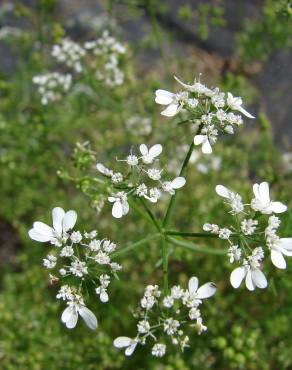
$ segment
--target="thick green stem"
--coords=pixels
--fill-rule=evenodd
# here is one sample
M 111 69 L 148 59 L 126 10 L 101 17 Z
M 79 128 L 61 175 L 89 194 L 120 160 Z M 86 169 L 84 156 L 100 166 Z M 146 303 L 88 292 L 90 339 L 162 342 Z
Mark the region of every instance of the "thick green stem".
M 138 242 L 131 244 L 128 246 L 111 254 L 112 257 L 119 257 L 132 251 L 133 250 L 138 248 L 146 243 L 159 237 L 161 235 L 158 233 L 154 234 L 152 234 L 145 238 L 138 241 Z
M 167 242 L 165 237 L 163 237 L 161 243 L 162 241 L 162 256 L 163 274 L 163 284 L 164 294 L 165 296 L 168 295 L 168 255 L 167 246 Z
M 174 230 L 166 230 L 165 233 L 167 235 L 174 235 L 184 237 L 204 238 L 218 238 L 218 235 L 214 234 L 206 233 L 201 233 L 185 232 L 181 232 Z
M 169 242 L 174 245 L 176 245 L 192 251 L 205 253 L 215 255 L 226 255 L 227 251 L 225 250 L 218 250 L 205 247 L 200 247 L 192 243 L 181 240 L 173 237 L 167 236 L 166 239 Z

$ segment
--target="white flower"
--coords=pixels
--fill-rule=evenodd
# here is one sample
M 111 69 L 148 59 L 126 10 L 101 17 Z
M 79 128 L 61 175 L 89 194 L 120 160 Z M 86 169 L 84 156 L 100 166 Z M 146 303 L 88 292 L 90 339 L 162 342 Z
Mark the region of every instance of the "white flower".
M 99 240 L 93 239 L 95 240 L 93 240 L 89 243 L 88 248 L 92 251 L 98 251 L 100 249 L 101 245 L 101 241 Z
M 183 293 L 183 289 L 179 286 L 173 286 L 171 289 L 171 297 L 174 299 L 180 299 L 182 297 Z
M 77 260 L 71 263 L 70 269 L 69 269 L 72 274 L 78 277 L 84 277 L 82 276 L 88 274 L 88 269 L 85 262 Z
M 129 155 L 128 155 L 126 160 L 128 165 L 131 166 L 136 166 L 138 165 L 138 161 L 139 161 L 137 156 L 131 154 Z
M 69 257 L 73 256 L 74 252 L 73 247 L 72 249 L 71 245 L 67 245 L 63 248 L 62 249 L 60 255 L 62 257 Z
M 245 278 L 245 283 L 248 290 L 253 291 L 257 287 L 261 289 L 263 289 L 267 287 L 267 281 L 265 276 L 261 270 L 257 267 L 253 266 L 253 264 L 250 264 L 245 262 L 243 266 L 239 267 L 232 271 L 230 278 L 231 285 L 235 288 L 238 288 L 241 284 L 244 278 Z
M 232 233 L 232 231 L 227 228 L 223 228 L 219 230 L 219 235 L 218 235 L 220 239 L 227 239 L 225 240 L 229 239 Z
M 203 94 L 208 96 L 212 94 L 213 93 L 211 89 L 208 88 L 204 85 L 199 82 L 194 81 L 194 84 L 192 85 L 185 84 L 185 83 L 181 81 L 178 77 L 174 76 L 175 80 L 179 83 L 187 90 L 191 92 L 194 92 L 199 94 Z
M 205 331 L 207 331 L 207 326 L 203 325 L 203 322 L 201 317 L 200 316 L 197 320 L 197 326 L 198 334 L 200 335 Z
M 75 211 L 71 210 L 65 213 L 64 209 L 57 207 L 52 210 L 53 228 L 43 223 L 38 221 L 33 223 L 33 228 L 29 230 L 29 237 L 35 241 L 44 242 L 50 242 L 53 244 L 58 244 L 63 238 L 67 238 L 67 232 L 73 228 L 75 224 L 77 219 L 77 215 Z
M 172 335 L 176 333 L 178 328 L 180 325 L 179 321 L 172 318 L 167 318 L 164 322 L 164 330 L 167 334 L 168 335 Z
M 258 222 L 257 220 L 249 219 L 244 219 L 241 223 L 241 228 L 242 232 L 246 235 L 251 235 L 255 232 L 256 228 L 257 224 L 258 226 Z
M 163 300 L 163 306 L 169 308 L 173 306 L 174 302 L 174 300 L 172 296 L 166 296 Z
M 161 176 L 161 170 L 156 169 L 154 168 L 150 168 L 152 169 L 148 169 L 147 172 L 148 177 L 153 180 L 156 181 L 160 180 Z
M 135 350 L 136 347 L 138 343 L 137 340 L 122 336 L 117 338 L 116 338 L 113 343 L 113 345 L 117 348 L 126 348 L 125 351 L 125 355 L 127 356 L 131 356 Z
M 153 346 L 153 347 L 151 352 L 153 356 L 158 357 L 163 357 L 165 355 L 166 351 L 166 346 L 165 344 L 157 343 Z
M 200 316 L 201 318 L 201 313 L 199 309 L 195 307 L 192 307 L 189 312 L 189 318 L 192 320 L 197 320 Z
M 175 194 L 175 190 L 180 188 L 184 186 L 186 182 L 186 179 L 183 177 L 176 177 L 175 179 L 171 181 L 167 181 L 162 183 L 163 190 L 173 195 Z
M 96 165 L 96 169 L 102 174 L 108 177 L 110 177 L 114 174 L 113 171 L 107 168 L 101 163 L 97 163 Z
M 76 326 L 78 319 L 78 314 L 82 317 L 86 325 L 92 330 L 96 330 L 97 326 L 97 320 L 93 312 L 83 305 L 73 302 L 69 302 L 68 305 L 69 305 L 64 311 L 61 317 L 61 321 L 65 324 L 68 329 L 72 329 Z
M 292 238 L 279 238 L 276 243 L 274 243 L 271 247 L 271 260 L 275 267 L 279 268 L 280 269 L 285 269 L 286 267 L 286 262 L 283 255 L 288 256 L 292 256 Z
M 206 223 L 203 226 L 203 230 L 207 232 L 210 232 L 215 234 L 219 234 L 220 229 L 218 225 L 214 224 Z
M 142 156 L 141 158 L 142 158 L 143 163 L 148 164 L 152 164 L 156 158 L 160 155 L 163 149 L 162 145 L 161 144 L 157 144 L 153 145 L 149 150 L 145 144 L 141 144 L 139 148 Z
M 57 295 L 56 296 L 57 299 L 68 300 L 72 301 L 74 297 L 73 292 L 70 286 L 67 285 L 63 285 L 59 290 Z
M 216 293 L 216 286 L 214 283 L 210 282 L 206 283 L 199 288 L 198 287 L 198 282 L 199 282 L 197 277 L 191 277 L 188 283 L 188 289 L 184 295 L 183 299 L 184 303 L 185 304 L 189 307 L 193 307 L 198 305 L 202 299 L 204 299 L 208 298 L 212 296 Z
M 242 99 L 239 97 L 233 97 L 233 96 L 229 91 L 227 94 L 227 105 L 233 110 L 239 111 L 244 115 L 247 117 L 252 119 L 256 117 L 253 116 L 245 110 L 242 106 Z
M 242 199 L 240 195 L 229 190 L 229 189 L 222 185 L 217 185 L 215 189 L 217 194 L 222 197 L 225 198 L 230 205 L 232 209 L 232 213 L 236 214 L 240 213 L 244 210 L 244 206 L 242 202 Z
M 139 321 L 137 325 L 138 331 L 140 334 L 144 334 L 148 333 L 150 329 L 150 325 L 148 321 L 146 320 L 142 320 L 140 321 Z
M 70 237 L 71 241 L 74 243 L 80 243 L 82 239 L 82 236 L 80 232 L 78 230 L 77 232 L 73 232 Z
M 242 252 L 238 245 L 233 245 L 229 247 L 227 255 L 228 255 L 230 259 L 230 263 L 233 263 L 235 261 L 239 261 L 241 257 Z
M 123 177 L 121 173 L 113 173 L 113 176 L 112 174 L 111 179 L 114 184 L 118 184 L 122 182 L 123 181 Z
M 153 203 L 155 203 L 160 199 L 161 195 L 161 193 L 159 189 L 155 187 L 154 188 L 150 188 L 149 191 L 149 196 L 147 195 L 144 196 L 146 199 Z
M 113 203 L 112 212 L 113 217 L 118 218 L 120 218 L 127 214 L 129 211 L 129 205 L 127 199 L 127 194 L 124 192 L 118 192 L 118 193 L 112 196 L 108 197 L 109 202 Z
M 107 303 L 109 301 L 109 297 L 107 293 L 106 288 L 105 288 L 102 286 L 98 287 L 97 287 L 95 291 L 96 291 L 96 294 L 100 296 L 100 301 L 103 303 Z
M 155 93 L 156 94 L 155 101 L 158 104 L 167 106 L 167 108 L 161 112 L 161 114 L 167 117 L 172 117 L 179 113 L 187 99 L 188 99 L 188 93 L 186 92 L 181 92 L 177 94 L 172 93 L 168 91 L 162 89 L 158 89 Z
M 263 214 L 280 213 L 284 212 L 287 210 L 287 206 L 280 202 L 271 201 L 270 199 L 269 190 L 269 184 L 266 182 L 261 182 L 263 183 L 253 185 L 253 190 L 255 197 L 256 198 L 253 198 L 251 202 L 251 206 L 255 211 L 259 211 Z
M 136 194 L 140 197 L 144 197 L 147 196 L 148 189 L 146 185 L 143 183 L 139 185 L 136 190 Z
M 201 135 L 196 135 L 194 138 L 194 144 L 197 145 L 201 145 L 202 143 L 202 152 L 205 154 L 211 154 L 212 152 L 212 148 L 209 140 L 207 135 L 203 135 L 199 134 Z
M 43 259 L 43 263 L 44 267 L 49 268 L 47 269 L 51 269 L 55 267 L 57 262 L 57 258 L 56 257 L 52 255 L 48 255 L 46 259 Z

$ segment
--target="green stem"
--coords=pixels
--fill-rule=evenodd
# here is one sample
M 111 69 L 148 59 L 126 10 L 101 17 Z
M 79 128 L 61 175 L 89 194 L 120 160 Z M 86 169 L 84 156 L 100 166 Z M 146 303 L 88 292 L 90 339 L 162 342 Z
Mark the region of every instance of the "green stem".
M 143 207 L 147 213 L 153 224 L 159 232 L 161 231 L 161 227 L 159 223 L 154 215 L 148 207 L 144 200 L 145 199 L 140 198 L 140 201 Z
M 135 249 L 136 249 L 148 242 L 155 239 L 159 237 L 161 235 L 158 233 L 154 233 L 156 234 L 152 234 L 145 238 L 140 240 L 139 241 L 128 246 L 111 254 L 112 257 L 118 257 L 128 253 Z
M 165 233 L 167 235 L 175 235 L 183 237 L 187 237 L 208 238 L 218 238 L 218 235 L 214 234 L 206 233 L 201 233 L 185 232 L 181 232 L 174 230 L 166 230 Z
M 161 251 L 162 251 L 163 277 L 163 283 L 164 295 L 167 296 L 168 294 L 168 257 L 167 242 L 165 237 L 163 237 L 162 240 L 162 247 Z
M 192 243 L 177 239 L 177 238 L 172 237 L 168 236 L 170 237 L 166 237 L 166 240 L 170 242 L 171 244 L 179 246 L 192 251 L 205 253 L 215 255 L 226 255 L 227 251 L 223 250 L 218 250 L 204 247 L 200 247 Z

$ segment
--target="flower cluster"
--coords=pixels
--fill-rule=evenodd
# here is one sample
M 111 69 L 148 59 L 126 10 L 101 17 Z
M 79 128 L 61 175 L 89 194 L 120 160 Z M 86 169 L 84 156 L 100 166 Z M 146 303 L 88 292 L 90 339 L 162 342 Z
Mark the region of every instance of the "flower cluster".
M 124 80 L 124 73 L 119 67 L 120 57 L 125 54 L 126 48 L 113 37 L 109 35 L 109 31 L 105 30 L 102 34 L 101 37 L 96 40 L 86 42 L 84 46 L 87 51 L 92 53 L 96 57 L 96 66 L 93 67 L 96 69 L 96 76 L 98 80 L 103 82 L 106 86 L 113 87 L 123 84 Z
M 180 348 L 182 352 L 188 346 L 189 338 L 185 332 L 188 326 L 196 328 L 198 335 L 207 330 L 207 328 L 203 323 L 201 315 L 200 306 L 204 299 L 208 298 L 214 295 L 216 291 L 216 286 L 210 282 L 203 285 L 199 288 L 197 277 L 192 277 L 188 283 L 188 289 L 184 289 L 178 285 L 172 287 L 169 294 L 163 297 L 157 285 L 151 285 L 147 286 L 135 316 L 139 319 L 137 326 L 137 335 L 133 338 L 123 336 L 119 337 L 114 340 L 114 346 L 118 348 L 125 348 L 125 356 L 131 356 L 138 344 L 145 345 L 149 342 L 152 342 L 151 354 L 156 357 L 164 357 L 168 345 L 173 345 Z
M 185 84 L 176 77 L 174 78 L 182 85 L 184 89 L 178 93 L 174 93 L 160 89 L 156 91 L 155 103 L 167 106 L 160 114 L 171 118 L 183 110 L 188 113 L 188 120 L 192 123 L 200 127 L 199 132 L 194 136 L 194 145 L 202 145 L 202 153 L 207 154 L 212 153 L 212 146 L 217 140 L 219 132 L 234 134 L 234 129 L 243 124 L 242 115 L 252 118 L 255 118 L 242 107 L 242 99 L 234 96 L 228 91 L 227 96 L 217 88 L 210 89 L 204 85 L 199 81 L 195 81 L 192 85 Z
M 62 74 L 57 72 L 47 73 L 48 74 L 38 75 L 33 77 L 33 81 L 38 87 L 38 91 L 41 96 L 41 102 L 44 106 L 51 102 L 57 101 L 61 99 L 64 92 L 66 92 L 70 89 L 72 81 L 72 76 L 69 74 Z
M 40 242 L 47 242 L 54 246 L 53 250 L 43 260 L 43 266 L 50 271 L 50 279 L 51 283 L 60 282 L 61 287 L 56 297 L 58 299 L 66 301 L 67 307 L 64 311 L 61 318 L 62 322 L 70 329 L 76 326 L 79 315 L 83 318 L 87 326 L 93 330 L 97 328 L 97 320 L 95 316 L 85 305 L 83 295 L 83 290 L 87 293 L 90 289 L 98 296 L 101 302 L 108 302 L 109 298 L 107 291 L 110 282 L 111 276 L 115 275 L 121 268 L 119 264 L 111 261 L 111 255 L 116 249 L 116 244 L 106 239 L 97 239 L 97 232 L 95 231 L 81 233 L 80 231 L 73 231 L 77 218 L 76 212 L 72 210 L 65 212 L 61 207 L 57 207 L 52 210 L 52 214 L 53 228 L 39 221 L 33 223 L 33 228 L 29 230 L 29 235 L 31 239 Z
M 83 47 L 82 47 L 77 43 L 73 41 L 68 38 L 61 39 L 60 45 L 54 45 L 52 49 L 52 55 L 58 62 L 63 63 L 67 66 L 74 69 L 74 71 L 78 73 L 82 72 L 83 68 L 81 62 L 86 53 Z
M 102 163 L 97 163 L 96 168 L 102 175 L 110 180 L 111 188 L 111 192 L 108 201 L 113 204 L 112 211 L 113 218 L 121 218 L 129 212 L 129 208 L 128 197 L 131 196 L 140 198 L 156 204 L 161 197 L 163 192 L 173 195 L 176 190 L 184 186 L 186 181 L 184 177 L 177 177 L 171 180 L 163 179 L 163 170 L 158 167 L 159 162 L 158 158 L 163 149 L 159 143 L 149 148 L 144 144 L 141 144 L 139 148 L 140 154 L 138 155 L 131 153 L 123 160 L 119 160 L 119 162 L 125 162 L 127 166 L 125 173 L 116 172 L 107 168 Z
M 231 264 L 236 262 L 242 265 L 231 272 L 230 281 L 234 288 L 239 288 L 244 278 L 247 289 L 252 291 L 257 287 L 262 289 L 267 287 L 268 283 L 262 269 L 263 261 L 266 253 L 270 254 L 272 263 L 278 268 L 282 269 L 286 269 L 286 262 L 283 256 L 292 256 L 292 238 L 281 238 L 276 234 L 281 222 L 278 216 L 274 216 L 286 211 L 287 207 L 283 203 L 276 201 L 272 201 L 270 197 L 269 186 L 267 182 L 263 182 L 253 186 L 254 197 L 249 204 L 244 204 L 240 195 L 228 189 L 224 186 L 220 185 L 216 187 L 217 194 L 222 197 L 231 209 L 230 213 L 233 215 L 235 220 L 234 225 L 229 228 L 221 228 L 216 224 L 205 224 L 203 227 L 204 230 L 218 235 L 219 238 L 227 240 L 229 243 L 228 256 Z
M 82 91 L 86 90 L 88 79 L 82 81 L 83 76 L 87 74 L 91 77 L 93 73 L 97 80 L 101 82 L 105 85 L 111 87 L 122 85 L 125 77 L 120 65 L 121 63 L 121 56 L 126 53 L 126 48 L 113 37 L 109 35 L 109 31 L 104 31 L 101 36 L 97 40 L 85 42 L 83 46 L 66 37 L 62 39 L 60 43 L 53 46 L 51 53 L 58 63 L 62 63 L 67 67 L 72 68 L 76 78 L 82 87 Z M 38 91 L 41 96 L 41 103 L 45 105 L 51 102 L 60 100 L 63 94 L 68 91 L 72 83 L 72 74 L 62 74 L 58 72 L 53 72 L 33 77 L 33 82 L 39 86 Z

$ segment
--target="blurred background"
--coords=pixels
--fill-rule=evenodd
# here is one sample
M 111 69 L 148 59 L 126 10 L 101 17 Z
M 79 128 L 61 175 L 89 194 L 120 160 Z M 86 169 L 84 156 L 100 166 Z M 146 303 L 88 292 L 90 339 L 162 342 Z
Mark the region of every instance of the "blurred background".
M 147 226 L 132 215 L 125 221 L 113 223 L 108 206 L 103 207 L 103 198 L 92 186 L 86 175 L 94 173 L 94 162 L 98 159 L 110 165 L 111 158 L 122 157 L 133 144 L 162 142 L 174 174 L 189 141 L 190 130 L 162 118 L 152 96 L 157 88 L 178 91 L 173 74 L 190 83 L 199 76 L 204 84 L 221 88 L 243 98 L 245 107 L 258 118 L 254 121 L 246 120 L 243 128 L 230 138 L 220 138 L 211 159 L 202 157 L 199 152 L 193 157 L 186 194 L 182 195 L 175 222 L 178 228 L 199 231 L 204 222 L 228 222 L 229 214 L 223 211 L 213 191 L 216 184 L 225 183 L 250 200 L 251 184 L 256 181 L 269 181 L 278 199 L 291 206 L 292 164 L 291 87 L 292 5 L 289 0 L 209 0 L 203 1 L 107 0 L 65 0 L 0 1 L 0 177 L 1 205 L 0 214 L 0 369 L 26 369 L 165 369 L 170 370 L 199 369 L 264 369 L 291 369 L 292 275 L 290 261 L 287 271 L 277 271 L 267 264 L 269 288 L 260 292 L 236 291 L 229 287 L 230 266 L 227 258 L 175 250 L 170 265 L 172 283 L 185 282 L 193 273 L 202 281 L 216 280 L 220 289 L 214 300 L 205 310 L 208 334 L 191 338 L 192 347 L 183 354 L 172 353 L 160 362 L 147 356 L 142 347 L 130 361 L 112 347 L 112 339 L 121 333 L 134 333 L 135 323 L 130 314 L 146 284 L 161 282 L 161 270 L 155 266 L 158 246 L 153 242 L 144 250 L 123 261 L 124 269 L 119 282 L 113 287 L 112 302 L 104 308 L 94 302 L 102 324 L 97 333 L 90 332 L 81 324 L 72 332 L 64 329 L 59 319 L 61 308 L 55 297 L 57 288 L 49 285 L 42 263 L 47 248 L 31 242 L 26 235 L 31 223 L 38 219 L 50 223 L 50 210 L 56 205 L 78 211 L 80 229 L 96 228 L 122 246 L 147 233 Z M 124 77 L 114 86 L 92 77 L 93 69 L 104 67 L 106 56 L 93 57 L 80 75 L 51 56 L 52 47 L 66 37 L 80 44 L 101 37 L 106 30 L 127 49 L 120 58 L 118 67 Z M 44 104 L 34 77 L 50 72 L 71 73 L 72 83 L 69 91 L 62 90 L 55 100 Z M 281 228 L 282 236 L 291 236 L 291 210 L 285 214 Z M 165 209 L 163 204 L 153 210 L 160 216 Z M 222 242 L 213 242 L 209 247 L 222 248 Z M 210 244 L 202 239 L 201 245 Z

